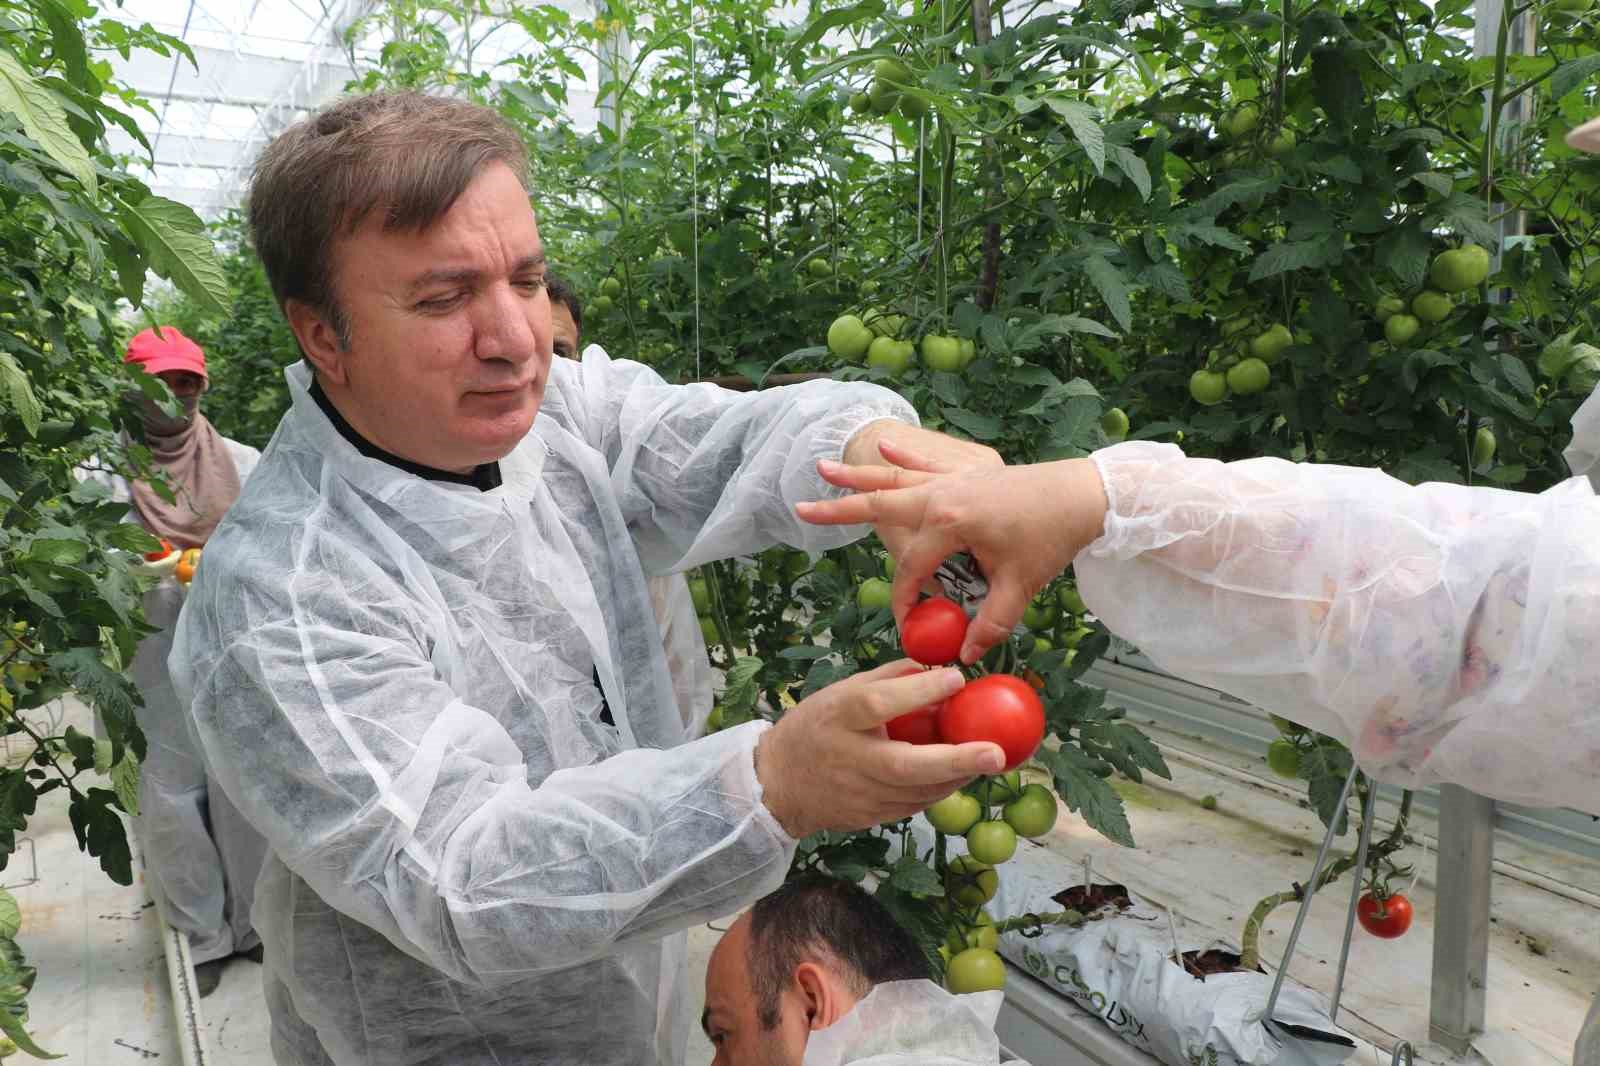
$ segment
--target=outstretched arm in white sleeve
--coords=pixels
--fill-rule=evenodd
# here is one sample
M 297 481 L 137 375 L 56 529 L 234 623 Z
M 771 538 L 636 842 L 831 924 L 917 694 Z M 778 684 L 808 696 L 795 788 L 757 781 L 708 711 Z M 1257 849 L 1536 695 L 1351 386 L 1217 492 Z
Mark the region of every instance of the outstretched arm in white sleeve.
M 1259 459 L 1229 464 L 1185 457 L 1176 447 L 1140 442 L 1118 445 L 1081 460 L 973 477 L 900 473 L 903 487 L 801 509 L 812 519 L 894 521 L 918 529 L 911 561 L 897 571 L 897 598 L 951 550 L 972 550 L 1006 600 L 986 608 L 968 657 L 1007 632 L 1031 592 L 1070 561 L 1090 609 L 1165 670 L 1213 686 L 1348 743 L 1365 770 L 1402 786 L 1454 782 L 1503 800 L 1594 809 L 1600 760 L 1600 557 L 1600 501 L 1580 478 L 1539 494 L 1440 484 L 1410 486 L 1372 470 Z M 830 480 L 859 489 L 882 488 L 881 471 L 833 471 Z

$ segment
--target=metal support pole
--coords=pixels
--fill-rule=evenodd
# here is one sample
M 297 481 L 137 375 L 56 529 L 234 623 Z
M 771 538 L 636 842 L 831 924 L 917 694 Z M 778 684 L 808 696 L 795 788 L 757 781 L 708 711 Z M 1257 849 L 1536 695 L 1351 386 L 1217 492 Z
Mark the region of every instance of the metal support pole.
M 1439 887 L 1435 920 L 1431 982 L 1430 1039 L 1456 1054 L 1466 1054 L 1474 1038 L 1484 1031 L 1493 845 L 1494 802 L 1457 785 L 1440 786 L 1439 841 L 1435 881 Z

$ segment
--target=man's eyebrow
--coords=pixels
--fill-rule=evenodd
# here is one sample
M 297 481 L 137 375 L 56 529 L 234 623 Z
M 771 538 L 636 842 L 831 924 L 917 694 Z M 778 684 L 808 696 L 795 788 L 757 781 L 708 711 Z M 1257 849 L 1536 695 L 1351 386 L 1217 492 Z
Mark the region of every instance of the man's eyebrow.
M 483 275 L 482 271 L 472 268 L 460 268 L 454 269 L 445 268 L 426 271 L 416 277 L 408 286 L 408 293 L 413 296 L 423 289 L 442 284 L 471 284 L 480 280 Z M 512 275 L 519 275 L 546 265 L 546 255 L 542 252 L 523 256 L 512 266 Z

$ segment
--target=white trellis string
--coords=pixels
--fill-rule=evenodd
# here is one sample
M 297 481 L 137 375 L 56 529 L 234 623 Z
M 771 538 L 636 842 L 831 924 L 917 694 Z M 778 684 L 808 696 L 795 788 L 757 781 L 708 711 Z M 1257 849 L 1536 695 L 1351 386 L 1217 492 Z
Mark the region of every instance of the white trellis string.
M 697 380 L 702 378 L 700 271 L 699 241 L 698 180 L 698 153 L 702 115 L 698 89 L 695 27 L 699 24 L 695 1 L 690 0 L 689 57 L 691 80 L 691 104 L 693 111 L 691 142 L 691 203 L 694 341 Z

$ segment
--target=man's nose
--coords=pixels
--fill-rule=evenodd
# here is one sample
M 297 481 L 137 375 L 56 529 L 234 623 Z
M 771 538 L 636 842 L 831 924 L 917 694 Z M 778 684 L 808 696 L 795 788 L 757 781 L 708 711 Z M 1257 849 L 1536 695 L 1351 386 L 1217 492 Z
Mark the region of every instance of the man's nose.
M 535 337 L 528 319 L 526 298 L 508 285 L 492 287 L 481 302 L 481 310 L 474 323 L 475 335 L 475 352 L 478 358 L 486 360 L 505 360 L 521 364 L 535 356 Z

